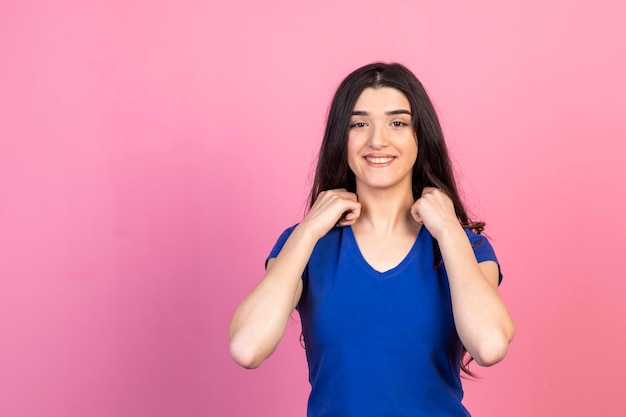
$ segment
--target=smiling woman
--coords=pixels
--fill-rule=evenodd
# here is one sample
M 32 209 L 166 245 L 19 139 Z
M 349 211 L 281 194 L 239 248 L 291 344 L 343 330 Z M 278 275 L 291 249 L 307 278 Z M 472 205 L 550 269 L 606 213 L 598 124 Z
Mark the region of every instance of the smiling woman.
M 301 318 L 311 385 L 307 416 L 312 417 L 348 415 L 369 416 L 469 416 L 462 402 L 461 369 L 469 374 L 465 352 L 480 365 L 490 366 L 503 359 L 514 333 L 514 326 L 497 290 L 502 276 L 495 253 L 482 232 L 485 223 L 470 220 L 458 194 L 441 128 L 429 97 L 416 77 L 403 65 L 376 63 L 357 69 L 341 83 L 331 105 L 311 194 L 309 211 L 300 223 L 285 230 L 270 253 L 264 277 L 236 310 L 229 329 L 231 356 L 245 368 L 256 368 L 270 356 L 283 336 L 290 314 L 297 308 Z

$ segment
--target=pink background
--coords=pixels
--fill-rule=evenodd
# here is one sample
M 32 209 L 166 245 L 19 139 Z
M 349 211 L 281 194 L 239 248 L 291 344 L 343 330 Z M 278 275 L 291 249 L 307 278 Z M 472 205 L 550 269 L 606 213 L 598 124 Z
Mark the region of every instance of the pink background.
M 470 207 L 485 221 L 505 272 L 501 291 L 519 328 L 507 359 L 495 368 L 477 369 L 483 379 L 466 383 L 466 404 L 475 416 L 624 416 L 626 260 L 625 186 L 626 100 L 626 8 L 620 0 L 439 1 L 321 1 L 313 2 L 199 1 L 27 0 L 1 3 L 0 10 L 0 415 L 9 417 L 252 416 L 292 417 L 304 414 L 308 387 L 304 354 L 298 343 L 299 327 L 295 320 L 274 356 L 255 372 L 238 368 L 228 356 L 227 324 L 235 307 L 263 273 L 263 260 L 281 231 L 301 218 L 330 95 L 340 80 L 356 67 L 377 60 L 403 62 L 416 72 L 428 88 L 440 113 Z

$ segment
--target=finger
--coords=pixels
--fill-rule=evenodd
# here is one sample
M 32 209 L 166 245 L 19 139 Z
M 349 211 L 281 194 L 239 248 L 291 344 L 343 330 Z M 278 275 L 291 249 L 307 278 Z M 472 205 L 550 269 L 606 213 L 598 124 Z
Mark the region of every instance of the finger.
M 357 202 L 354 207 L 351 211 L 347 217 L 347 219 L 353 221 L 359 218 L 361 213 L 361 204 Z
M 420 224 L 423 224 L 423 220 L 421 217 L 417 208 L 414 208 L 411 210 L 411 214 L 415 221 Z
M 335 195 L 332 203 L 337 209 L 341 210 L 342 216 L 343 218 L 348 212 L 352 212 L 356 210 L 360 210 L 360 204 L 357 200 L 355 194 L 351 193 L 347 193 L 344 195 Z
M 425 196 L 423 195 L 428 194 L 433 192 L 438 189 L 435 187 L 424 187 L 422 191 L 421 196 Z
M 347 191 L 344 189 L 339 189 L 341 190 L 336 190 L 336 195 L 341 198 L 343 198 L 357 202 L 358 200 L 358 196 L 354 193 Z
M 361 207 L 360 203 L 357 203 L 349 210 L 344 213 L 337 223 L 338 225 L 343 226 L 351 225 L 360 217 Z

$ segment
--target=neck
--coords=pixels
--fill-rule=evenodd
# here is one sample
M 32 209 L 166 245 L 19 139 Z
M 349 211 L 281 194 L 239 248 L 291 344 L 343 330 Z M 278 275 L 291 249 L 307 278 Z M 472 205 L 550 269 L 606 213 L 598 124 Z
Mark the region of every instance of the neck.
M 387 189 L 378 190 L 369 188 L 364 189 L 357 186 L 357 193 L 361 207 L 361 214 L 355 225 L 358 228 L 368 229 L 372 231 L 384 233 L 395 232 L 399 230 L 414 229 L 418 226 L 410 214 L 410 208 L 414 202 L 411 188 L 401 190 Z

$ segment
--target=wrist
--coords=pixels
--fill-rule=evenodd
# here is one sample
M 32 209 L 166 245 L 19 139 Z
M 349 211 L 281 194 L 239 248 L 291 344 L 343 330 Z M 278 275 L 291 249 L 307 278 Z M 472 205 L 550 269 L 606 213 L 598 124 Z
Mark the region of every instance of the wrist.
M 324 235 L 319 233 L 315 228 L 303 221 L 303 222 L 299 223 L 296 227 L 292 233 L 297 239 L 309 244 L 316 245 L 317 241 Z
M 451 240 L 455 240 L 461 238 L 466 238 L 464 230 L 461 224 L 457 222 L 458 223 L 451 224 L 441 228 L 438 232 L 436 236 L 434 236 L 440 245 L 444 242 Z

